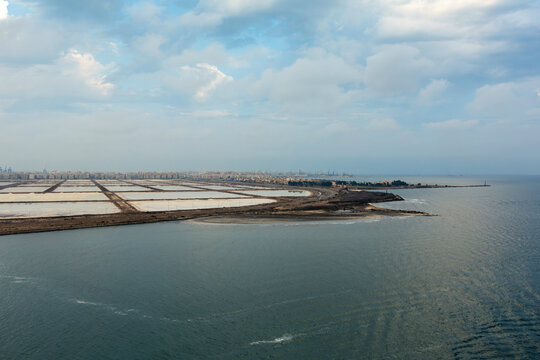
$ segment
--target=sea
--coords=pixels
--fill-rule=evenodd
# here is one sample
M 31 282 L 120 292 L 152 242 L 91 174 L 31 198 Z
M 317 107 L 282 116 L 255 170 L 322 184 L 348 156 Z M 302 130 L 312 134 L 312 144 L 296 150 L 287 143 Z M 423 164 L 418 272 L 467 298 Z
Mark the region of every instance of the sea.
M 379 179 L 400 179 L 411 183 L 482 184 L 486 181 L 491 187 L 394 190 L 406 200 L 382 205 L 391 208 L 425 211 L 437 216 L 425 217 L 387 217 L 358 220 L 298 222 L 241 225 L 173 222 L 16 235 L 0 236 L 0 359 L 540 359 L 540 176 L 431 177 L 392 176 Z M 374 180 L 378 177 L 359 177 L 355 180 Z

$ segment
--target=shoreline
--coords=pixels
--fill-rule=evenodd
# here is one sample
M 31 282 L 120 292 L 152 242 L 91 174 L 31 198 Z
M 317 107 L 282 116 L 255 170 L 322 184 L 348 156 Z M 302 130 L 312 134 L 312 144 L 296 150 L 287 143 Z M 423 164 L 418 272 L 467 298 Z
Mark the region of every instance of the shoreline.
M 363 219 L 376 216 L 433 216 L 430 214 L 416 211 L 384 209 L 372 205 L 379 202 L 402 201 L 401 197 L 392 193 L 378 192 L 338 190 L 334 189 L 315 188 L 310 190 L 312 195 L 300 198 L 277 198 L 275 203 L 251 206 L 193 210 L 161 211 L 152 212 L 128 211 L 112 214 L 25 218 L 5 219 L 0 219 L 0 235 L 8 235 L 89 228 L 173 221 L 188 221 L 213 219 L 217 221 L 233 223 L 240 223 L 248 221 L 314 221 Z

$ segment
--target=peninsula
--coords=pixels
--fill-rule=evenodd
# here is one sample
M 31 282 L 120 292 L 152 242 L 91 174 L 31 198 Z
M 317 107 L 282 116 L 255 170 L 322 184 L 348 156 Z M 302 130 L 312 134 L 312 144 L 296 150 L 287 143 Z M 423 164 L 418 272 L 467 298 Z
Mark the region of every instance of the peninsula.
M 46 177 L 27 174 L 14 174 L 12 179 L 0 179 L 0 235 L 168 221 L 194 220 L 212 222 L 224 222 L 245 223 L 267 221 L 292 221 L 364 218 L 378 216 L 429 216 L 423 212 L 404 210 L 393 210 L 377 207 L 377 203 L 404 200 L 399 196 L 388 192 L 388 189 L 410 187 L 438 187 L 442 186 L 416 184 L 412 186 L 400 180 L 377 183 L 362 183 L 313 179 L 293 179 L 280 176 L 248 177 L 244 174 L 236 177 L 216 177 L 214 173 L 172 175 L 124 174 L 120 176 L 108 174 L 50 174 Z

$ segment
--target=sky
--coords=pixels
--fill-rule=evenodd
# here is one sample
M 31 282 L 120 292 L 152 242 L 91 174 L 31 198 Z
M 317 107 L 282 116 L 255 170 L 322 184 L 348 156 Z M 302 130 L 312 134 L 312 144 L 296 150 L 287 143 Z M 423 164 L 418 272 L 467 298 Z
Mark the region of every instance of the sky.
M 540 174 L 540 3 L 536 0 L 189 0 L 134 1 L 0 0 L 0 166 L 8 165 L 17 170 L 150 171 L 185 171 L 192 170 L 331 171 L 365 174 Z

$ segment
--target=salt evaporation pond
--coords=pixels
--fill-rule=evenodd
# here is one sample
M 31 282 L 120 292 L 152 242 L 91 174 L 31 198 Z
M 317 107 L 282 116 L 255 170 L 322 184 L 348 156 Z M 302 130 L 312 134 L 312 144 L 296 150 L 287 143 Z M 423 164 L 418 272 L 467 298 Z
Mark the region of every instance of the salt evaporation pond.
M 7 188 L 0 190 L 1 193 L 26 193 L 26 192 L 30 193 L 39 192 L 37 193 L 42 192 L 51 187 L 49 186 L 34 186 L 22 187 L 17 187 Z
M 131 180 L 130 182 L 136 185 L 140 185 L 153 186 L 157 184 L 150 181 L 136 180 Z
M 58 203 L 22 203 L 4 204 L 0 203 L 0 218 L 20 218 L 43 217 L 65 216 L 103 214 L 111 214 L 121 212 L 112 202 L 60 202 Z
M 94 186 L 61 186 L 54 190 L 54 192 L 98 192 L 100 191 L 98 187 Z
M 253 189 L 269 189 L 266 187 L 257 186 L 241 185 L 233 185 L 237 188 L 241 188 L 244 189 L 242 188 Z
M 151 189 L 139 186 L 130 185 L 122 186 L 116 186 L 112 185 L 114 186 L 104 186 L 108 189 L 107 190 L 115 192 L 132 191 L 151 191 Z
M 235 192 L 250 195 L 262 196 L 275 197 L 303 197 L 311 195 L 310 191 L 296 190 L 240 190 Z
M 194 189 L 190 187 L 180 186 L 176 186 L 158 185 L 154 185 L 153 187 L 157 189 L 168 191 L 185 191 L 194 190 Z
M 196 185 L 199 187 L 212 190 L 236 190 L 237 188 L 231 186 L 213 185 Z
M 71 201 L 98 201 L 109 200 L 103 193 L 99 192 L 95 192 L 93 193 L 28 193 L 0 194 L 0 202 L 49 202 L 56 201 L 54 202 Z
M 33 186 L 49 186 L 49 187 L 59 183 L 61 181 L 40 181 L 38 182 L 34 182 L 22 183 L 18 186 L 24 187 Z
M 213 198 L 217 199 L 222 198 L 243 198 L 248 196 L 220 192 L 214 191 L 185 191 L 183 192 L 156 192 L 138 193 L 136 192 L 116 193 L 121 197 L 127 200 L 150 200 L 155 199 L 159 200 L 164 199 L 204 199 Z
M 271 203 L 276 201 L 271 199 L 249 198 L 243 198 L 241 199 L 214 199 L 182 200 L 150 201 L 130 201 L 129 203 L 141 211 L 163 211 L 186 210 L 208 209 L 217 208 L 237 207 L 258 205 Z

